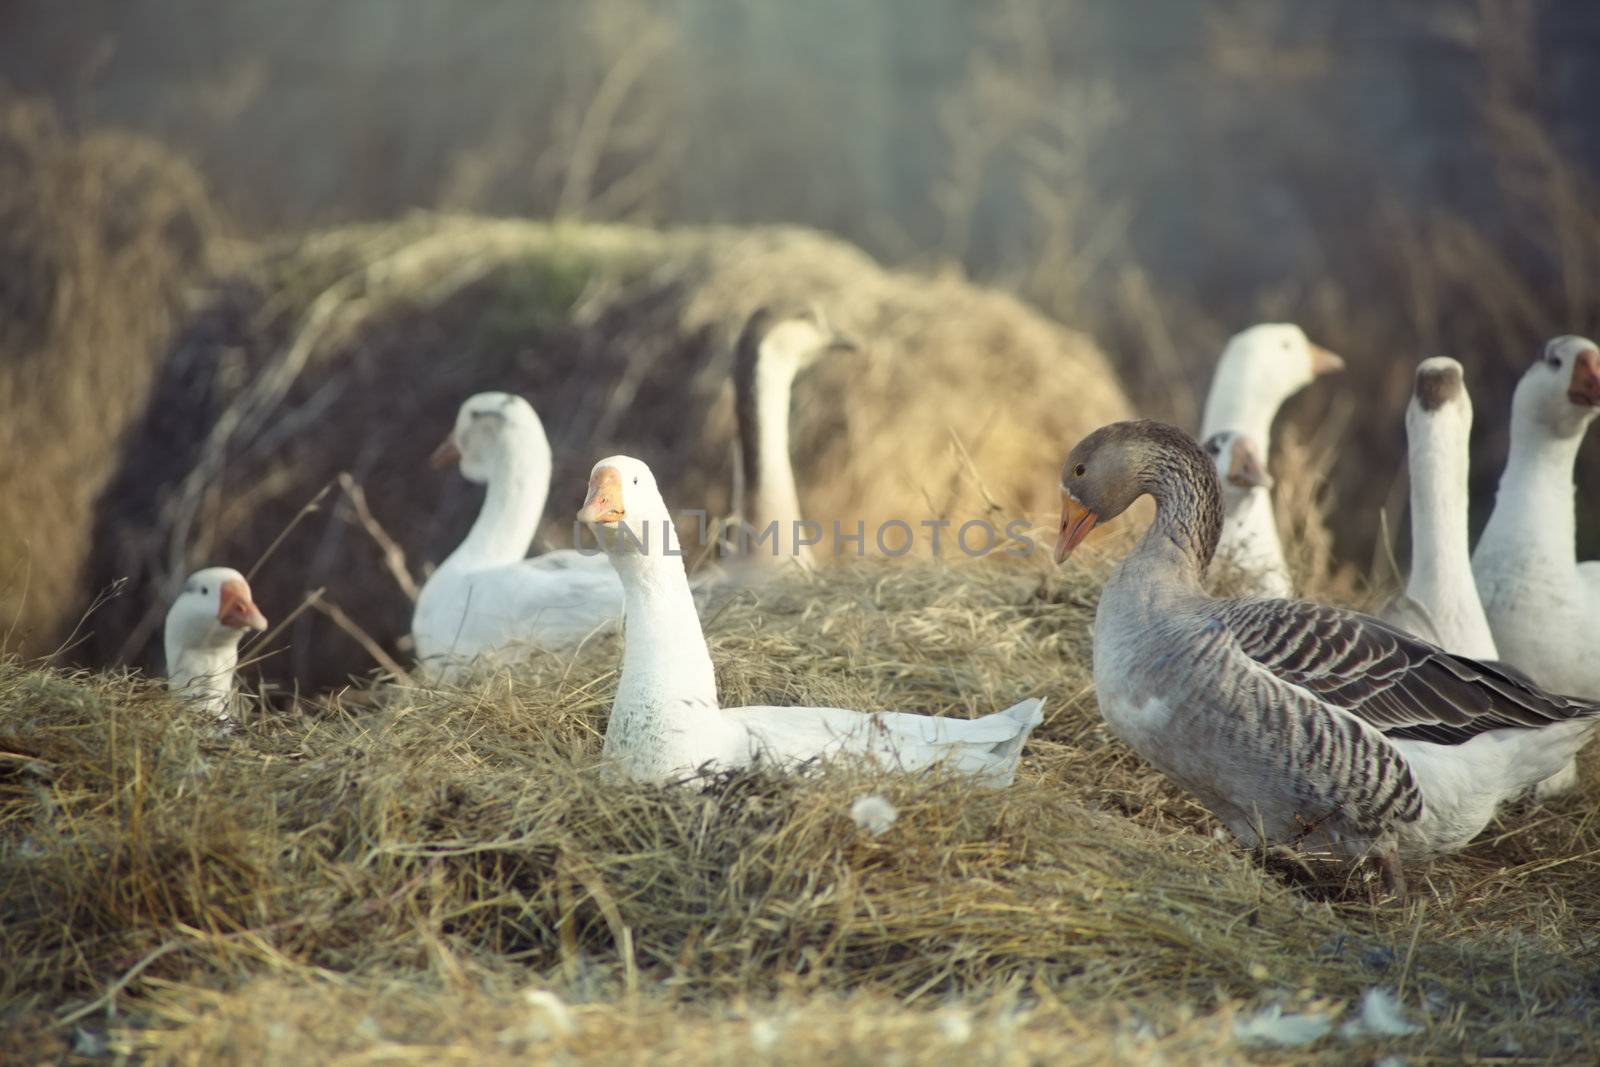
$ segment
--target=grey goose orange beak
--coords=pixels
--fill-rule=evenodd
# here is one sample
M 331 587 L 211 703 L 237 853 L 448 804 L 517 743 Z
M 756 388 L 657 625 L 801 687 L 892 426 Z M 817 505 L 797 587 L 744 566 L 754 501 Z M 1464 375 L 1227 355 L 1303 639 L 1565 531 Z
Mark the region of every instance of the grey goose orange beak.
M 1600 353 L 1591 348 L 1584 351 L 1575 359 L 1567 397 L 1573 404 L 1589 407 L 1600 406 Z
M 1242 488 L 1271 487 L 1272 480 L 1265 470 L 1255 451 L 1244 438 L 1236 438 L 1230 451 L 1230 462 L 1227 479 L 1231 484 Z
M 1345 362 L 1340 356 L 1329 350 L 1315 344 L 1309 344 L 1313 377 L 1317 377 L 1342 371 L 1345 367 Z
M 436 469 L 442 469 L 456 464 L 460 462 L 462 455 L 452 435 L 444 440 L 433 452 L 430 457 L 430 465 Z
M 1063 563 L 1093 529 L 1099 520 L 1098 516 L 1079 502 L 1071 493 L 1063 490 L 1063 502 L 1058 539 L 1054 550 L 1054 559 L 1057 564 Z
M 584 504 L 577 514 L 577 521 L 588 524 L 611 524 L 623 521 L 624 511 L 622 505 L 622 483 L 620 473 L 613 467 L 603 467 L 593 472 L 589 483 L 587 496 Z
M 231 579 L 223 583 L 219 592 L 219 603 L 218 620 L 222 625 L 238 629 L 249 629 L 264 631 L 268 624 L 264 616 L 254 604 L 248 586 L 242 582 Z

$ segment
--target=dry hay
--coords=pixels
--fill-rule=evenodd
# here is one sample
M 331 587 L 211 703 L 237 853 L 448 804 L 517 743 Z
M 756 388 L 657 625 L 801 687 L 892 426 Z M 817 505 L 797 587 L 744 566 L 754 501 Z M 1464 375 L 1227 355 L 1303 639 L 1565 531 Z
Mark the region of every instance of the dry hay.
M 566 543 L 587 472 L 596 459 L 622 450 L 652 463 L 672 506 L 726 513 L 731 475 L 730 349 L 735 332 L 756 305 L 816 305 L 869 346 L 866 354 L 821 365 L 797 385 L 795 459 L 804 509 L 824 524 L 967 516 L 991 509 L 1003 518 L 1050 506 L 1055 458 L 1066 442 L 1129 410 L 1113 375 L 1094 345 L 1005 296 L 954 279 L 890 273 L 842 241 L 797 229 L 650 230 L 420 215 L 403 223 L 329 231 L 264 253 L 257 267 L 224 285 L 175 346 L 147 416 L 100 511 L 95 582 L 133 578 L 126 594 L 94 618 L 91 663 L 147 658 L 167 592 L 194 565 L 222 561 L 247 569 L 339 472 L 350 471 L 415 568 L 438 562 L 459 540 L 475 515 L 479 493 L 452 473 L 432 474 L 424 462 L 467 395 L 488 388 L 527 395 L 546 422 L 558 462 L 544 531 L 550 543 Z M 269 618 L 285 613 L 316 586 L 389 648 L 409 627 L 410 605 L 346 510 L 306 517 L 262 568 L 256 590 Z M 307 613 L 293 627 L 291 650 L 268 666 L 274 679 L 323 686 L 370 667 L 373 659 L 322 617 Z
M 1600 1055 L 1594 947 L 1600 841 L 1592 756 L 1582 795 L 1510 817 L 1467 853 L 1412 871 L 1416 897 L 1408 907 L 1372 907 L 1362 886 L 1319 881 L 1297 889 L 1212 835 L 1215 824 L 1105 733 L 1088 683 L 1087 631 L 1102 570 L 866 564 L 733 599 L 708 625 L 725 699 L 980 711 L 1037 692 L 1050 701 L 1014 789 L 990 793 L 938 775 L 905 777 L 842 765 L 796 780 L 755 773 L 718 778 L 705 793 L 613 783 L 597 774 L 598 739 L 615 682 L 616 642 L 599 642 L 570 663 L 549 657 L 451 692 L 388 687 L 260 713 L 235 737 L 215 739 L 148 685 L 114 676 L 41 673 L 6 665 L 0 681 L 0 947 L 13 1048 L 110 1041 L 155 1063 L 216 1064 L 375 1058 L 398 1063 L 507 1063 L 563 1054 L 572 1062 L 801 1062 L 812 1056 L 911 1063 L 980 1062 L 1245 1062 L 1232 1022 L 1267 1005 L 1346 1017 L 1370 987 L 1392 989 L 1421 1034 L 1377 1044 L 1328 1039 L 1271 1061 L 1333 1064 L 1392 1051 L 1414 1062 L 1503 1054 L 1576 1063 Z M 879 839 L 857 831 L 847 812 L 854 797 L 882 793 L 900 816 Z M 551 990 L 570 1011 L 526 1001 L 524 990 Z
M 143 138 L 101 131 L 78 139 L 61 130 L 49 108 L 0 95 L 0 486 L 0 646 L 42 652 L 65 637 L 82 608 L 94 502 L 116 465 L 117 439 L 130 420 L 140 414 L 190 284 L 206 271 L 214 222 L 203 185 L 193 170 Z

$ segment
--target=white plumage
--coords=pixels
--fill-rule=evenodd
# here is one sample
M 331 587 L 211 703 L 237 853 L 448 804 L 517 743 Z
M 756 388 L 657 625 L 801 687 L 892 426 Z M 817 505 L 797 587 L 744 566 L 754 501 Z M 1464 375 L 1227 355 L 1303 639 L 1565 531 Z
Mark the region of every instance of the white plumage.
M 1256 325 L 1232 337 L 1220 357 L 1205 404 L 1199 438 L 1204 442 L 1225 431 L 1242 435 L 1256 451 L 1261 471 L 1267 470 L 1273 421 L 1285 401 L 1317 377 L 1343 369 L 1341 358 L 1309 341 L 1300 327 L 1286 322 Z M 1286 595 L 1292 587 L 1267 486 L 1242 495 L 1218 542 L 1218 558 L 1237 567 L 1253 593 L 1266 596 Z
M 630 778 L 664 782 L 712 770 L 744 767 L 763 760 L 785 769 L 841 755 L 863 756 L 906 771 L 948 765 L 995 786 L 1012 782 L 1024 740 L 1042 718 L 1042 700 L 1028 699 L 1002 712 L 968 720 L 901 712 L 870 713 L 840 708 L 756 706 L 724 709 L 718 704 L 714 673 L 669 515 L 647 465 L 619 455 L 600 461 L 592 471 L 588 498 L 579 518 L 594 525 L 622 581 L 626 598 L 624 655 L 620 680 L 604 742 L 604 751 Z
M 433 573 L 420 591 L 411 626 L 419 663 L 428 676 L 450 677 L 474 662 L 512 657 L 529 649 L 561 650 L 573 647 L 590 635 L 615 628 L 622 608 L 621 584 L 602 554 L 562 550 L 525 558 L 543 513 L 551 476 L 551 451 L 541 421 L 525 399 L 506 393 L 479 393 L 462 404 L 453 432 L 435 455 L 438 463 L 458 461 L 464 478 L 487 486 L 480 514 L 463 542 Z
M 1494 509 L 1472 555 L 1472 571 L 1500 657 L 1552 691 L 1589 699 L 1600 699 L 1600 656 L 1595 656 L 1595 635 L 1600 629 L 1600 563 L 1577 563 L 1573 471 L 1578 450 L 1600 404 L 1600 349 L 1584 337 L 1564 336 L 1550 341 L 1519 381 L 1512 400 L 1510 452 L 1498 488 Z M 1576 783 L 1576 767 L 1569 766 L 1539 789 L 1542 796 L 1563 791 Z

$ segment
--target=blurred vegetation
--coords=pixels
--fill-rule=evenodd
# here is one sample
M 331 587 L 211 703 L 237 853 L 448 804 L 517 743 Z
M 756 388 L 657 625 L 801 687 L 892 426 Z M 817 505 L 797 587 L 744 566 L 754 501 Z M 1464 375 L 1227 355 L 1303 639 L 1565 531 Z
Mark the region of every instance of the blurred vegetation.
M 20 0 L 0 10 L 0 69 L 18 90 L 47 94 L 75 125 L 137 128 L 195 158 L 233 219 L 263 234 L 431 208 L 558 218 L 660 223 L 793 221 L 834 231 L 892 263 L 950 266 L 1009 288 L 1101 341 L 1145 412 L 1191 425 L 1214 357 L 1228 334 L 1253 320 L 1291 318 L 1351 361 L 1349 378 L 1294 405 L 1301 425 L 1331 417 L 1340 432 L 1330 482 L 1340 554 L 1364 568 L 1374 558 L 1378 508 L 1404 509 L 1402 410 L 1414 361 L 1438 353 L 1462 359 L 1478 399 L 1474 518 L 1484 519 L 1505 446 L 1504 409 L 1512 382 L 1547 335 L 1599 330 L 1600 231 L 1590 177 L 1600 160 L 1591 104 L 1597 84 L 1588 49 L 1600 34 L 1600 9 L 1558 0 L 1427 0 L 1306 5 L 1285 0 L 1142 0 L 1121 4 L 907 0 L 770 3 L 748 0 L 436 3 L 431 0 L 291 0 L 271 5 L 215 5 L 188 0 Z M 1600 552 L 1600 529 L 1585 508 L 1584 549 Z

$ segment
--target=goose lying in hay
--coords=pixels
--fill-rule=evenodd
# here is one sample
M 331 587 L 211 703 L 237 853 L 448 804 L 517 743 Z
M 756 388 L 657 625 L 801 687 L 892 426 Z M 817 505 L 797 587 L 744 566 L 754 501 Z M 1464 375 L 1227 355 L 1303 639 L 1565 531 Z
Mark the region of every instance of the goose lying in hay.
M 165 617 L 164 640 L 169 690 L 220 720 L 228 721 L 240 640 L 248 630 L 264 631 L 268 623 L 253 601 L 249 584 L 239 571 L 225 567 L 209 567 L 190 575 Z
M 552 474 L 551 450 L 541 422 L 529 403 L 512 393 L 488 392 L 471 396 L 460 408 L 454 430 L 434 454 L 435 466 L 458 464 L 464 478 L 487 486 L 481 511 L 463 542 L 437 568 L 419 592 L 411 627 L 418 659 L 426 676 L 449 678 L 479 659 L 527 648 L 556 650 L 573 647 L 591 634 L 614 628 L 622 609 L 622 592 L 615 573 L 600 554 L 561 550 L 525 558 L 543 514 Z
M 623 664 L 603 750 L 629 777 L 649 781 L 666 781 L 768 761 L 789 769 L 820 758 L 858 754 L 906 771 L 942 764 L 966 772 L 987 785 L 1008 786 L 1013 780 L 1024 741 L 1042 718 L 1042 699 L 1027 699 L 1001 712 L 969 720 L 902 712 L 871 713 L 837 708 L 760 706 L 720 708 L 711 662 L 669 512 L 648 466 L 636 459 L 616 455 L 595 464 L 579 520 L 593 526 L 622 582 L 626 599 Z

